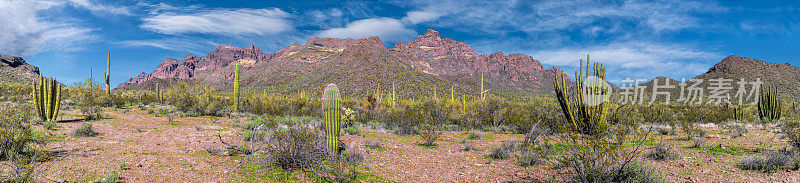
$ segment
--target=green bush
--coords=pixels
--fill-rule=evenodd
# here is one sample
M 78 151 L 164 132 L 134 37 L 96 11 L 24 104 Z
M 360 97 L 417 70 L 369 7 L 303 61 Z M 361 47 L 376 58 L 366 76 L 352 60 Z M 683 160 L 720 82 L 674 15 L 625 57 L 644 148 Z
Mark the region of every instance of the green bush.
M 34 174 L 36 167 L 33 162 L 48 159 L 49 155 L 45 149 L 45 141 L 33 133 L 31 126 L 32 121 L 37 118 L 31 105 L 20 105 L 4 102 L 0 104 L 0 139 L 4 139 L 0 143 L 0 160 L 5 161 L 9 161 L 6 168 L 0 169 L 0 172 L 8 171 L 8 177 L 4 177 L 0 176 L 0 182 L 26 182 L 30 180 Z

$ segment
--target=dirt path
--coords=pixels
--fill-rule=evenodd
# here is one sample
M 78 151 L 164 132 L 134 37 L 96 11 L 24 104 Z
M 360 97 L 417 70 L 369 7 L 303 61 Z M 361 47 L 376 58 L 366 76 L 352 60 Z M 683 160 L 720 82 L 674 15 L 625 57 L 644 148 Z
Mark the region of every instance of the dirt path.
M 210 124 L 210 120 L 206 118 L 179 118 L 174 124 L 170 124 L 162 117 L 155 117 L 143 111 L 131 109 L 106 109 L 105 114 L 110 116 L 110 119 L 85 122 L 84 121 L 59 123 L 57 129 L 53 134 L 57 140 L 49 144 L 50 149 L 58 153 L 53 165 L 44 165 L 51 168 L 42 174 L 48 179 L 59 181 L 74 181 L 78 182 L 97 181 L 108 175 L 113 171 L 117 171 L 126 182 L 234 182 L 238 181 L 237 166 L 238 161 L 230 157 L 223 157 L 210 155 L 204 150 L 208 147 L 219 148 L 225 147 L 218 140 L 217 134 L 221 134 L 227 142 L 241 142 L 241 136 L 230 127 L 221 123 L 231 123 L 226 120 L 219 121 L 215 124 Z M 92 123 L 96 131 L 100 133 L 97 137 L 72 137 L 71 132 L 83 123 Z

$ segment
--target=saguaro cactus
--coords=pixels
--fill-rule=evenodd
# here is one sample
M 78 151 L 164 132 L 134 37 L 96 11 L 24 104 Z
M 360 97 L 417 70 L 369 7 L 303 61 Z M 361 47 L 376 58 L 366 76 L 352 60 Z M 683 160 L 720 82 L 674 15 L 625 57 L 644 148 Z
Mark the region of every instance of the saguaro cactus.
M 160 88 L 159 83 L 156 83 L 156 91 L 155 91 L 157 95 L 159 102 L 159 103 L 163 103 L 163 97 L 162 92 Z
M 584 87 L 593 87 L 602 86 L 598 82 L 602 82 L 606 77 L 606 71 L 602 64 L 594 63 L 593 76 L 600 79 L 592 80 L 589 86 L 584 86 L 584 81 L 589 74 L 590 66 L 589 56 L 587 54 L 586 73 L 583 72 L 583 61 L 581 60 L 580 71 L 575 73 L 577 87 L 580 91 L 574 93 L 574 95 L 570 95 L 569 89 L 564 74 L 556 74 L 554 85 L 556 96 L 568 123 L 572 123 L 574 128 L 577 132 L 589 135 L 598 135 L 606 127 L 607 123 L 606 119 L 608 108 L 608 99 L 597 96 L 584 96 Z M 587 104 L 587 100 L 597 105 L 591 106 Z
M 392 86 L 392 90 L 391 99 L 392 109 L 396 109 L 396 103 L 397 99 L 395 87 L 395 83 L 393 82 Z
M 239 110 L 240 100 L 239 81 L 239 65 L 237 62 L 235 70 L 234 83 L 234 107 L 237 112 Z
M 451 88 L 450 92 L 451 96 L 451 98 L 450 102 L 453 103 L 455 102 L 454 91 L 454 85 L 452 85 Z
M 110 95 L 110 51 L 108 52 L 107 65 L 107 70 L 104 74 L 104 79 L 106 86 L 106 94 Z
M 485 91 L 484 82 L 484 75 L 482 72 L 481 79 L 481 85 L 480 94 L 482 102 L 484 100 L 485 100 L 486 93 L 487 93 L 492 89 L 486 90 Z
M 758 109 L 759 117 L 763 122 L 767 122 L 777 120 L 781 118 L 783 105 L 782 100 L 779 95 L 777 89 L 772 87 L 764 87 L 762 84 L 761 91 L 759 96 Z
M 57 120 L 58 112 L 60 108 L 61 94 L 61 84 L 58 83 L 55 78 L 45 78 L 44 76 L 40 76 L 38 84 L 35 79 L 33 82 L 33 93 L 34 105 L 38 115 L 42 120 L 51 121 Z
M 323 101 L 324 123 L 326 138 L 327 145 L 330 151 L 338 154 L 339 150 L 339 140 L 341 124 L 341 100 L 338 88 L 335 84 L 330 84 L 326 86 L 323 92 Z

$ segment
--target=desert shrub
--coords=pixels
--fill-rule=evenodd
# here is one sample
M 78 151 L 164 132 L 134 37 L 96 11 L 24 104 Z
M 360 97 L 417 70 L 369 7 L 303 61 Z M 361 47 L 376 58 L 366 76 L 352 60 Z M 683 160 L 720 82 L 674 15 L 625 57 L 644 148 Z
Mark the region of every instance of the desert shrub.
M 120 182 L 120 180 L 119 173 L 117 171 L 113 171 L 107 176 L 106 176 L 102 182 L 105 183 L 115 183 Z
M 295 125 L 291 125 L 284 129 L 275 129 L 271 136 L 264 144 L 264 151 L 267 164 L 277 166 L 284 169 L 295 170 L 314 170 L 320 168 L 323 164 L 323 162 L 329 154 L 325 141 L 324 136 L 312 128 Z
M 418 131 L 418 134 L 423 141 L 422 145 L 427 146 L 436 146 L 436 145 L 435 141 L 439 139 L 443 133 L 444 132 L 438 131 L 438 127 L 431 125 L 425 124 L 427 125 L 422 125 Z
M 11 176 L 0 176 L 0 182 L 26 182 L 31 179 L 37 167 L 33 162 L 44 160 L 50 156 L 45 150 L 45 141 L 33 133 L 31 126 L 32 122 L 37 118 L 31 105 L 21 105 L 10 103 L 0 103 L 0 139 L 4 139 L 0 143 L 0 161 L 7 161 L 10 163 L 3 163 L 4 168 L 0 168 L 0 173 Z
M 706 147 L 707 146 L 707 142 L 706 138 L 693 138 L 692 140 L 693 142 L 690 148 L 701 148 L 701 149 Z
M 645 156 L 652 159 L 657 160 L 663 160 L 675 158 L 677 155 L 674 151 L 673 147 L 669 145 L 667 145 L 663 143 L 659 143 L 654 146 Z
M 102 110 L 100 106 L 102 105 L 100 96 L 103 95 L 99 85 L 90 79 L 83 82 L 79 82 L 74 84 L 74 89 L 72 98 L 79 100 L 78 108 L 85 120 L 90 120 L 97 119 L 102 117 Z
M 781 128 L 783 135 L 785 138 L 789 139 L 789 143 L 795 150 L 800 151 L 800 121 L 796 120 L 784 120 L 782 124 L 781 123 Z
M 521 147 L 519 151 L 518 160 L 519 165 L 524 167 L 531 166 L 539 164 L 546 163 L 550 156 L 551 152 L 551 148 L 548 144 L 544 143 L 536 146 L 531 146 Z
M 44 121 L 43 123 L 42 121 L 43 127 L 44 128 L 48 130 L 54 130 L 56 128 L 57 124 L 57 122 L 55 121 Z
M 656 127 L 656 131 L 657 130 L 659 134 L 663 135 L 667 135 L 671 134 L 671 132 L 670 128 L 662 127 Z
M 364 141 L 364 146 L 371 149 L 382 149 L 383 147 L 381 143 L 377 140 L 373 139 L 369 139 L 369 140 Z
M 90 123 L 82 123 L 80 127 L 74 130 L 72 135 L 76 137 L 93 137 L 98 135 L 100 133 L 97 133 L 94 129 L 92 124 Z
M 741 124 L 728 124 L 730 125 L 726 125 L 726 127 L 732 138 L 737 138 L 743 136 L 748 133 L 748 131 L 745 125 Z
M 351 135 L 360 135 L 361 133 L 361 129 L 356 125 L 352 125 L 342 129 L 348 134 Z
M 467 138 L 471 140 L 478 140 L 483 138 L 484 134 L 482 133 L 471 131 L 470 131 Z
M 735 165 L 742 170 L 757 170 L 765 172 L 772 172 L 778 170 L 795 170 L 800 169 L 800 156 L 794 151 L 778 150 L 768 152 L 763 155 L 755 155 L 746 157 Z
M 473 143 L 466 141 L 462 141 L 461 146 L 462 144 L 462 146 L 461 150 L 464 151 L 475 151 L 480 150 L 476 147 L 475 147 Z
M 494 159 L 505 159 L 511 157 L 511 155 L 515 152 L 516 148 L 516 143 L 512 141 L 506 141 L 502 142 L 501 146 L 493 148 L 489 155 L 488 156 Z

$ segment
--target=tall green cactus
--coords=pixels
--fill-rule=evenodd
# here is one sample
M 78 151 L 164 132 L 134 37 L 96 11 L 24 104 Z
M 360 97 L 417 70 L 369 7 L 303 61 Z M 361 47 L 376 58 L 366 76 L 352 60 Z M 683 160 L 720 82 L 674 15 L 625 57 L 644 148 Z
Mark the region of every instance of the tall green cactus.
M 239 77 L 239 65 L 237 62 L 235 70 L 234 83 L 234 107 L 236 111 L 239 111 L 240 99 L 240 91 L 239 82 L 240 84 Z
M 455 102 L 454 91 L 454 85 L 452 85 L 451 88 L 450 92 L 451 96 L 451 98 L 450 102 L 453 103 Z
M 783 105 L 782 99 L 780 97 L 776 88 L 772 87 L 764 87 L 762 84 L 761 91 L 759 97 L 758 107 L 759 117 L 763 122 L 768 122 L 778 120 L 781 118 Z
M 157 95 L 159 102 L 160 103 L 164 104 L 163 103 L 163 97 L 162 92 L 160 88 L 159 83 L 156 83 L 156 91 L 155 91 Z
M 482 72 L 481 79 L 481 83 L 480 94 L 482 102 L 484 100 L 485 100 L 486 93 L 487 93 L 492 89 L 486 90 L 485 91 L 484 82 L 484 75 Z
M 326 138 L 327 145 L 330 151 L 334 153 L 338 154 L 339 144 L 339 140 L 341 124 L 341 100 L 338 88 L 335 84 L 330 84 L 325 87 L 323 94 L 323 101 L 324 123 Z
M 104 74 L 104 79 L 106 86 L 106 94 L 109 95 L 110 95 L 111 91 L 110 93 L 110 51 L 108 52 L 107 65 L 107 70 Z
M 60 111 L 61 91 L 61 84 L 58 83 L 55 78 L 46 78 L 41 75 L 38 84 L 35 79 L 32 84 L 33 90 L 33 96 L 35 108 L 39 117 L 43 120 L 49 121 L 53 121 L 57 120 L 58 114 L 59 109 Z
M 587 54 L 586 73 L 583 72 L 583 59 L 580 63 L 580 70 L 575 73 L 578 92 L 575 92 L 574 95 L 570 95 L 569 87 L 566 81 L 564 74 L 556 74 L 554 85 L 556 96 L 568 123 L 572 123 L 573 128 L 579 133 L 596 136 L 601 134 L 603 130 L 607 127 L 608 102 L 608 98 L 593 96 L 584 96 L 583 90 L 587 87 L 594 87 L 601 86 L 599 82 L 604 82 L 606 75 L 606 71 L 602 64 L 595 63 L 592 75 L 593 76 L 603 80 L 595 80 L 588 86 L 584 86 L 584 81 L 589 74 L 590 66 L 589 56 Z M 588 105 L 587 100 L 594 104 L 598 104 L 592 106 Z
M 396 109 L 396 103 L 397 99 L 395 87 L 395 82 L 393 82 L 392 86 L 391 103 L 392 109 Z

